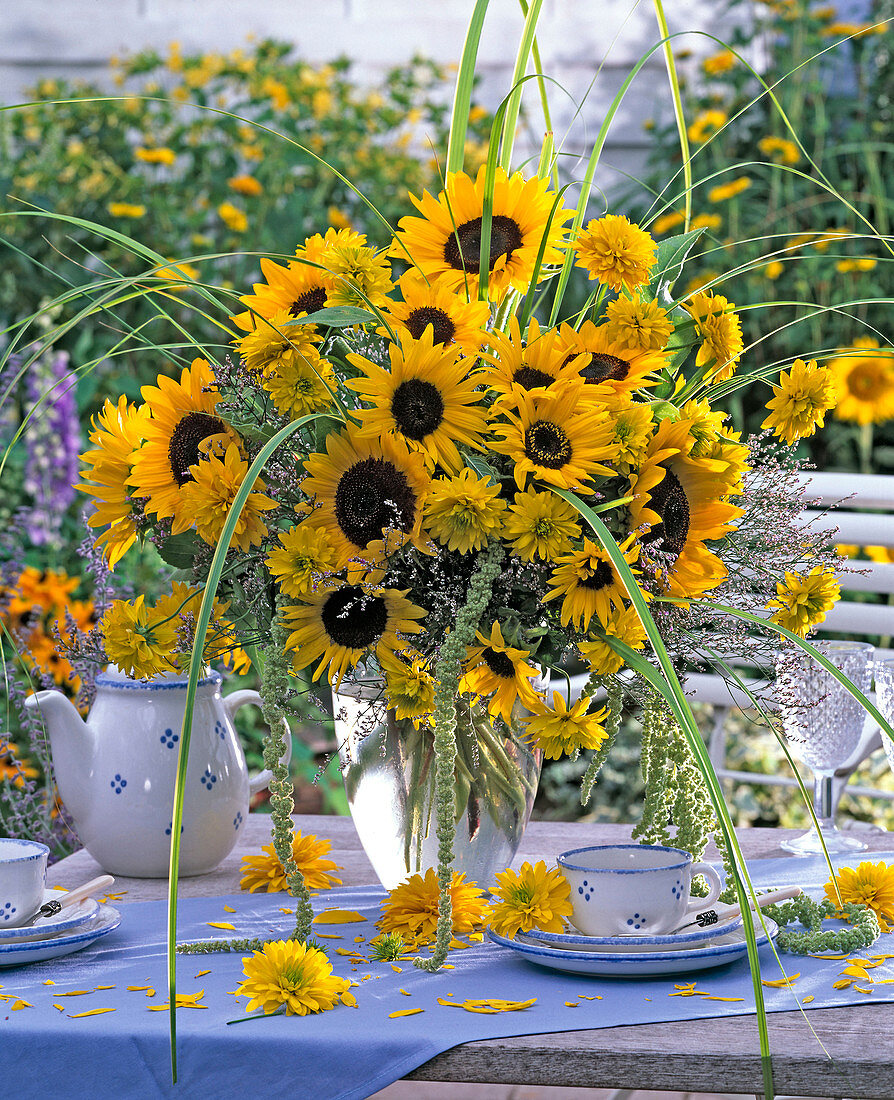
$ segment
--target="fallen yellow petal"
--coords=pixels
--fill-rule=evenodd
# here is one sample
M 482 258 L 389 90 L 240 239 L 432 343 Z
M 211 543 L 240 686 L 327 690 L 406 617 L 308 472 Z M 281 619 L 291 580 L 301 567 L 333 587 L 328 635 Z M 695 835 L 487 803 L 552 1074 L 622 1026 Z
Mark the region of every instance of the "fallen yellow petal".
M 232 923 L 226 922 L 207 922 L 208 927 L 224 930 L 235 931 L 235 927 Z
M 469 934 L 468 938 L 470 942 L 474 943 L 478 943 L 482 942 L 484 938 L 484 934 L 480 932 L 474 932 Z
M 448 970 L 452 970 L 456 968 L 453 964 L 445 963 L 443 964 L 442 965 L 442 969 Z
M 705 999 L 715 1001 L 724 1001 L 729 1002 L 742 1001 L 745 999 L 741 997 L 737 997 L 714 995 L 710 995 L 706 993 L 704 996 Z
M 116 1008 L 98 1008 L 74 1014 L 68 1014 L 70 1018 L 80 1018 L 102 1014 L 116 1011 Z
M 365 922 L 366 918 L 357 911 L 334 908 L 332 909 L 327 909 L 315 916 L 312 923 L 329 924 L 340 924 Z
M 34 1007 L 32 1004 L 22 999 L 16 999 L 11 1006 L 11 1011 L 17 1011 L 26 1008 Z
M 205 976 L 212 972 L 209 970 L 199 971 L 195 976 L 194 974 L 194 979 L 197 979 L 202 976 Z
M 601 996 L 590 996 L 582 994 L 578 996 L 582 999 L 591 1000 L 598 999 L 602 999 Z
M 361 935 L 354 938 L 354 942 L 357 944 L 363 943 L 365 939 L 365 937 Z
M 332 934 L 316 933 L 316 938 L 323 938 L 336 940 L 344 938 L 339 934 Z
M 60 1004 L 53 1004 L 53 1007 L 60 1011 L 64 1012 L 66 1007 Z
M 808 995 L 802 999 L 802 1004 L 808 1004 L 814 1001 L 814 995 Z
M 413 1008 L 409 1009 L 395 1011 L 389 1014 L 389 1018 L 396 1018 L 414 1015 L 415 1014 L 421 1013 L 425 1010 L 421 1008 Z
M 391 969 L 396 973 L 402 973 L 402 968 L 394 964 L 391 964 Z
M 75 990 L 71 991 L 63 992 L 56 994 L 61 997 L 86 995 L 92 993 L 94 990 Z
M 869 988 L 864 988 L 854 985 L 854 991 L 866 994 L 871 994 L 873 989 Z
M 449 1001 L 442 998 L 437 998 L 438 1004 L 449 1007 L 455 1007 L 462 1008 L 463 1004 L 459 1002 Z
M 94 987 L 94 991 L 101 991 L 108 990 L 116 988 L 116 985 L 99 985 Z
M 225 904 L 223 907 L 225 912 L 231 913 L 235 913 L 237 911 L 235 908 Z
M 367 961 L 364 956 L 363 956 L 353 949 L 339 947 L 335 949 L 337 954 L 350 957 L 358 961 Z
M 848 955 L 838 954 L 823 955 L 817 954 L 811 954 L 811 957 L 819 959 L 828 960 L 842 960 L 848 958 Z
M 579 1007 L 579 1002 L 575 1001 L 566 1001 L 565 1004 L 566 1007 Z
M 55 981 L 51 979 L 47 979 L 41 984 L 48 985 L 56 985 Z
M 776 988 L 783 988 L 790 987 L 796 979 L 800 977 L 800 972 L 799 972 L 787 977 L 773 980 L 762 980 L 762 984 L 767 987 Z
M 846 976 L 858 977 L 871 980 L 867 970 L 862 966 L 856 965 L 852 965 L 843 969 L 840 973 Z
M 846 979 L 842 979 L 833 983 L 833 988 L 838 989 L 847 989 L 854 983 L 850 980 Z
M 409 992 L 402 988 L 400 988 L 399 991 L 402 994 L 408 996 L 412 996 Z

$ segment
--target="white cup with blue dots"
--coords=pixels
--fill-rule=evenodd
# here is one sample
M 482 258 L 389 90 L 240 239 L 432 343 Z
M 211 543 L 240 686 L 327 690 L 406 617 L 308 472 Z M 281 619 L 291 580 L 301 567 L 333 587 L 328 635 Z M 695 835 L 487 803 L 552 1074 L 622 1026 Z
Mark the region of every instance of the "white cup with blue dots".
M 22 839 L 0 838 L 0 937 L 4 929 L 19 927 L 34 915 L 44 900 L 49 849 L 45 844 Z
M 623 844 L 585 847 L 564 852 L 557 857 L 557 865 L 571 887 L 572 924 L 584 935 L 606 937 L 629 935 L 644 936 L 666 934 L 686 922 L 687 914 L 704 910 L 717 900 L 723 887 L 718 872 L 708 864 L 693 861 L 691 854 L 681 849 L 657 845 Z M 689 899 L 692 877 L 700 874 L 707 879 L 710 889 L 707 897 Z

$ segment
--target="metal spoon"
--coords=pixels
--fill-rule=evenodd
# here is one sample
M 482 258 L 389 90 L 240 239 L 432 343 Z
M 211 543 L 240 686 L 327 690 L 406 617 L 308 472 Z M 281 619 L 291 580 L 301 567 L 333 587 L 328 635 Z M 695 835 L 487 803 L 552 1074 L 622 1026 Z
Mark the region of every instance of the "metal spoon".
M 41 905 L 35 914 L 22 924 L 16 927 L 32 927 L 40 918 L 52 916 L 64 909 L 76 904 L 95 893 L 105 893 L 115 880 L 111 875 L 102 875 L 91 880 L 81 886 L 67 892 L 61 898 L 55 898 Z

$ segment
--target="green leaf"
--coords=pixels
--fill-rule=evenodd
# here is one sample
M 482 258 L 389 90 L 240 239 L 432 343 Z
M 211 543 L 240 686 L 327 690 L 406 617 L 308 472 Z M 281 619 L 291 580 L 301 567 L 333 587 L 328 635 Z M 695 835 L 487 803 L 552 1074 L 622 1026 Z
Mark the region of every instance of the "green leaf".
M 496 473 L 484 459 L 477 455 L 464 453 L 463 457 L 466 464 L 472 469 L 481 477 L 485 477 L 493 484 L 499 483 L 499 478 Z
M 686 258 L 702 235 L 706 232 L 704 227 L 682 234 L 659 241 L 653 277 L 646 288 L 646 294 L 656 299 L 666 294 L 666 301 L 674 301 L 670 291 L 682 272 Z
M 334 328 L 350 327 L 359 324 L 364 324 L 378 321 L 376 314 L 358 307 L 348 306 L 324 307 L 308 315 L 289 322 L 282 327 L 286 328 L 313 323 L 317 323 L 327 327 Z
M 178 569 L 187 570 L 192 566 L 196 551 L 201 544 L 201 540 L 195 532 L 189 531 L 175 535 L 171 535 L 158 546 L 159 555 L 168 564 Z

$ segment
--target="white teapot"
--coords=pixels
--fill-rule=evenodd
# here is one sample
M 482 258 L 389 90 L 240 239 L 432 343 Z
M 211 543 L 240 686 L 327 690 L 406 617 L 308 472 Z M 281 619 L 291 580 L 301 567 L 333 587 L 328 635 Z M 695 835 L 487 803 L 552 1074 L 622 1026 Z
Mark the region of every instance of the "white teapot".
M 116 875 L 151 878 L 168 876 L 174 791 L 188 680 L 177 671 L 142 681 L 129 679 L 113 665 L 96 678 L 96 696 L 86 723 L 63 693 L 43 690 L 26 699 L 26 705 L 40 710 L 48 729 L 58 792 L 74 821 L 81 843 L 105 871 Z M 251 779 L 232 719 L 240 705 L 261 703 L 258 692 L 243 689 L 221 697 L 221 675 L 211 672 L 199 681 L 196 693 L 186 777 L 179 866 L 184 877 L 213 870 L 232 850 L 248 816 L 250 795 L 263 789 L 272 777 L 267 769 Z M 291 736 L 286 723 L 284 764 L 291 756 Z

